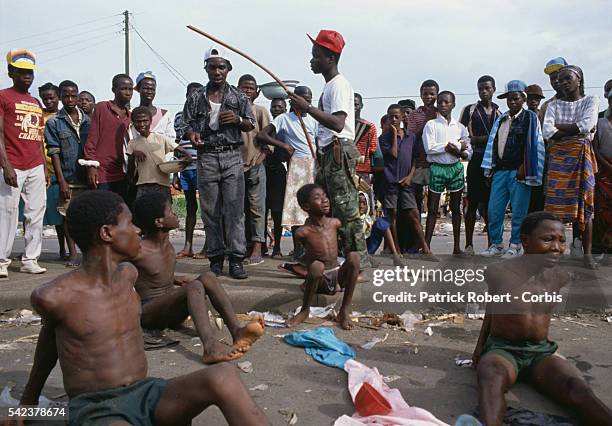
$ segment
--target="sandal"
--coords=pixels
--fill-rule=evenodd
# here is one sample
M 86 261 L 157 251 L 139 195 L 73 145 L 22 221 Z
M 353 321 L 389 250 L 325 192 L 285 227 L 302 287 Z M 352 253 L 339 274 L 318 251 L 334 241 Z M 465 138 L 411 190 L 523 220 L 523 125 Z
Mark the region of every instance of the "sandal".
M 183 250 L 176 254 L 176 258 L 178 259 L 181 258 L 194 258 L 194 254 L 192 253 L 186 252 Z
M 147 351 L 169 347 L 179 344 L 179 340 L 174 340 L 161 333 L 161 331 L 157 330 L 153 330 L 143 329 L 144 350 Z

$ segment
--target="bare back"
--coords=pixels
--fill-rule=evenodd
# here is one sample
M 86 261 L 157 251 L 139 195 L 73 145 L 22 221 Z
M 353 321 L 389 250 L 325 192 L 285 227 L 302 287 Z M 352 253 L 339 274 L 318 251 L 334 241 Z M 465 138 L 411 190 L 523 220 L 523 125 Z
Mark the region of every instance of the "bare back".
M 532 296 L 542 296 L 547 293 L 550 295 L 560 290 L 569 280 L 569 274 L 557 267 L 545 269 L 535 274 L 529 272 L 524 263 L 524 258 L 519 257 L 490 267 L 486 275 L 489 292 L 493 294 L 500 294 L 511 293 L 511 302 L 498 305 L 493 303 L 491 313 L 491 335 L 517 342 L 524 341 L 539 341 L 548 339 L 548 335 L 552 311 L 557 303 L 552 301 L 523 302 L 523 295 L 529 299 Z
M 306 220 L 305 224 L 297 230 L 297 237 L 303 242 L 305 249 L 305 259 L 307 266 L 313 262 L 318 260 L 324 263 L 326 270 L 337 266 L 338 247 L 337 234 L 337 229 L 341 226 L 341 222 L 335 218 L 323 217 L 321 226 L 316 225 L 311 222 L 310 218 Z
M 132 262 L 138 269 L 138 278 L 135 285 L 136 290 L 144 302 L 161 296 L 165 294 L 170 290 L 174 288 L 174 277 L 176 262 L 175 250 L 169 241 L 160 248 L 158 245 L 151 241 L 143 239 L 141 243 L 141 250 L 139 256 Z
M 145 377 L 147 372 L 147 362 L 144 351 L 142 333 L 140 325 L 140 305 L 138 296 L 133 287 L 138 273 L 131 264 L 121 264 L 113 274 L 110 284 L 103 283 L 80 269 L 61 276 L 55 280 L 38 288 L 32 295 L 32 301 L 36 309 L 42 315 L 44 327 L 53 327 L 55 334 L 55 340 L 66 392 L 71 398 L 80 394 L 128 385 Z

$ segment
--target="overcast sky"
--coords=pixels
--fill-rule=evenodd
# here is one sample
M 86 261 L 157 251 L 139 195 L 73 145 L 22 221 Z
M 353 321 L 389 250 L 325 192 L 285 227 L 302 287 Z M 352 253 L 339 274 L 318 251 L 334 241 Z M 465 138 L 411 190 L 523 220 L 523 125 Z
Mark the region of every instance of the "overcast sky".
M 0 0 L 0 47 L 3 57 L 10 48 L 25 48 L 37 54 L 38 68 L 33 88 L 49 81 L 56 83 L 70 78 L 102 100 L 111 98 L 111 76 L 124 71 L 124 44 L 121 13 L 128 7 L 135 27 L 151 46 L 189 81 L 207 81 L 202 65 L 203 54 L 212 42 L 185 28 L 190 23 L 248 53 L 284 79 L 295 79 L 312 88 L 317 98 L 324 83 L 321 75 L 312 75 L 309 66 L 311 44 L 305 34 L 316 35 L 320 29 L 334 29 L 342 33 L 347 43 L 340 62 L 340 70 L 365 98 L 391 97 L 387 99 L 365 99 L 364 117 L 377 122 L 389 104 L 407 96 L 418 95 L 419 84 L 428 77 L 437 80 L 442 88 L 461 94 L 474 94 L 478 76 L 489 73 L 496 78 L 499 93 L 508 79 L 519 79 L 550 89 L 543 67 L 550 58 L 563 55 L 571 63 L 581 66 L 585 74 L 587 92 L 601 97 L 603 83 L 612 76 L 612 12 L 609 0 L 560 1 L 556 0 L 421 1 L 405 0 L 361 0 L 209 1 L 183 0 L 179 2 L 142 0 L 98 2 L 57 0 L 31 3 L 26 13 L 11 13 L 16 6 L 14 0 Z M 130 71 L 133 78 L 141 71 L 151 69 L 158 77 L 158 90 L 156 103 L 174 111 L 182 108 L 185 89 L 136 34 L 131 32 Z M 234 69 L 228 76 L 233 85 L 243 73 L 252 73 L 260 84 L 271 80 L 266 74 L 232 53 Z M 457 97 L 457 116 L 459 107 L 476 99 L 476 94 Z M 7 87 L 10 82 L 4 71 L 0 79 L 0 87 Z M 262 96 L 257 102 L 267 105 Z

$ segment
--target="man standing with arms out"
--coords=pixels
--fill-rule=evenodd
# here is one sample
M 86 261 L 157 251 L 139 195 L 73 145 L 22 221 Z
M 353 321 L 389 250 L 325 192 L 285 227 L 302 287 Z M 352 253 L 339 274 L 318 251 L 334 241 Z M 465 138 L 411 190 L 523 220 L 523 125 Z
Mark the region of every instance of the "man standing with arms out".
M 248 132 L 242 132 L 242 155 L 244 166 L 245 191 L 246 195 L 245 202 L 246 238 L 249 246 L 248 265 L 255 265 L 263 263 L 262 248 L 266 240 L 265 206 L 266 198 L 266 173 L 264 161 L 270 152 L 268 146 L 260 144 L 256 139 L 257 133 L 270 124 L 270 117 L 266 108 L 253 104 L 259 93 L 255 78 L 248 73 L 239 78 L 238 87 L 249 99 L 255 118 L 255 128 Z
M 180 131 L 182 124 L 182 111 L 178 111 L 174 118 L 174 126 L 176 134 L 176 142 L 191 155 L 192 161 L 185 169 L 178 174 L 174 175 L 173 187 L 184 192 L 186 207 L 185 232 L 185 243 L 184 248 L 175 256 L 178 258 L 188 257 L 198 259 L 206 259 L 204 246 L 199 254 L 194 254 L 193 249 L 193 235 L 196 223 L 196 216 L 198 207 L 197 200 L 197 151 L 190 140 L 183 139 L 183 135 Z M 197 82 L 192 82 L 188 84 L 186 92 L 186 99 L 196 90 L 204 86 Z
M 473 155 L 467 166 L 467 191 L 468 207 L 465 217 L 466 244 L 465 249 L 466 254 L 474 255 L 473 238 L 477 209 L 481 212 L 486 224 L 488 223 L 487 212 L 489 197 L 489 190 L 481 165 L 490 132 L 494 122 L 500 114 L 498 105 L 492 102 L 492 97 L 496 90 L 494 78 L 488 75 L 484 75 L 477 80 L 477 87 L 480 100 L 476 103 L 465 107 L 460 116 L 460 121 L 468 130 L 473 151 Z
M 244 225 L 244 201 L 245 193 L 243 163 L 240 149 L 243 143 L 241 133 L 254 129 L 255 119 L 249 100 L 245 94 L 227 83 L 227 76 L 232 67 L 231 63 L 222 50 L 214 46 L 205 53 L 204 64 L 209 80 L 206 86 L 195 90 L 189 97 L 184 107 L 180 132 L 198 149 L 198 186 L 200 197 L 200 204 L 206 235 L 206 252 L 209 259 L 211 271 L 217 275 L 222 273 L 226 249 L 229 253 L 230 276 L 236 279 L 244 279 L 248 277 L 242 265 L 246 249 Z
M 37 274 L 46 272 L 46 269 L 39 266 L 37 260 L 42 250 L 42 230 L 46 199 L 46 178 L 45 157 L 41 146 L 44 128 L 43 112 L 38 101 L 28 93 L 34 78 L 35 58 L 31 52 L 24 50 L 14 50 L 7 53 L 8 73 L 13 82 L 13 86 L 0 91 L 0 166 L 2 173 L 0 184 L 0 279 L 7 279 L 11 252 L 18 221 L 18 209 L 20 197 L 24 198 L 25 238 L 25 249 L 21 259 L 22 265 L 19 271 Z
M 112 78 L 112 90 L 114 94 L 114 100 L 100 102 L 96 105 L 91 117 L 91 126 L 87 141 L 84 148 L 84 159 L 98 161 L 99 167 L 87 167 L 88 183 L 91 188 L 107 190 L 117 193 L 126 201 L 127 193 L 126 162 L 124 149 L 129 139 L 128 132 L 130 120 L 129 104 L 133 94 L 133 81 L 127 74 L 118 74 Z
M 295 113 L 307 112 L 320 124 L 318 132 L 318 171 L 315 181 L 324 188 L 330 198 L 332 215 L 341 221 L 339 232 L 344 257 L 354 250 L 365 255 L 366 249 L 362 221 L 360 217 L 358 192 L 354 179 L 356 163 L 360 153 L 354 145 L 355 128 L 354 91 L 346 78 L 338 72 L 338 62 L 345 43 L 340 33 L 332 30 L 321 30 L 316 39 L 308 36 L 313 44 L 312 50 L 311 69 L 316 74 L 322 74 L 326 82 L 317 109 L 304 98 L 293 93 L 289 93 Z

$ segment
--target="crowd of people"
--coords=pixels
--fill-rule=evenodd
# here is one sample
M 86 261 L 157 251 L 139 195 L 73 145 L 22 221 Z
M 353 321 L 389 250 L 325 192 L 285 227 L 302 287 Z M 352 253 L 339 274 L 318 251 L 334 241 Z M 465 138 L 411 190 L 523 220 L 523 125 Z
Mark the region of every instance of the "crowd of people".
M 476 81 L 480 101 L 465 107 L 455 119 L 456 95 L 429 78 L 420 85 L 421 107 L 409 99 L 391 104 L 380 121 L 380 136 L 374 123 L 361 117 L 363 98 L 337 69 L 345 43 L 338 32 L 323 30 L 312 40 L 311 70 L 326 80 L 318 105 L 312 105 L 312 89 L 299 85 L 284 98 L 271 99 L 270 111 L 255 103 L 260 89 L 253 75 L 243 74 L 235 87 L 227 82 L 233 63 L 222 49 L 214 45 L 203 56 L 208 82 L 188 84 L 185 107 L 174 116 L 154 104 L 157 80 L 152 71 L 141 72 L 135 80 L 123 73 L 112 78 L 113 99 L 96 103 L 93 95 L 69 80 L 39 87 L 40 102 L 30 94 L 36 64 L 33 52 L 13 49 L 6 57 L 13 86 L 0 91 L 0 210 L 0 278 L 6 279 L 22 201 L 25 244 L 20 271 L 39 275 L 47 270 L 39 264 L 44 224 L 55 225 L 61 254 L 71 269 L 80 266 L 77 245 L 83 255 L 82 266 L 34 290 L 31 302 L 44 319 L 32 371 L 21 402 L 34 405 L 49 373 L 59 358 L 75 424 L 98 416 L 123 419 L 135 425 L 153 417 L 156 424 L 186 423 L 210 404 L 218 404 L 230 424 L 268 424 L 237 375 L 222 363 L 241 357 L 265 331 L 260 317 L 241 327 L 228 297 L 218 281 L 227 257 L 230 278 L 247 279 L 244 266 L 261 264 L 267 247 L 268 211 L 273 222 L 271 257 L 280 256 L 283 227 L 292 230 L 294 263 L 282 263 L 282 269 L 304 278 L 302 310 L 288 322 L 294 327 L 307 319 L 316 293 L 344 293 L 337 320 L 342 329 L 352 329 L 349 307 L 360 272 L 374 263 L 383 241 L 395 264 L 402 264 L 402 254 L 430 261 L 438 261 L 431 249 L 441 198 L 448 191 L 453 229 L 453 256 L 475 255 L 473 237 L 478 211 L 487 224 L 488 246 L 480 255 L 521 259 L 521 253 L 562 255 L 565 248 L 563 224 L 573 224 L 572 253 L 582 255 L 586 267 L 596 268 L 593 252 L 609 254 L 612 247 L 612 220 L 609 206 L 612 181 L 612 79 L 603 88 L 609 107 L 600 113 L 598 97 L 585 95 L 583 70 L 559 57 L 549 61 L 544 69 L 556 94 L 541 106 L 542 87 L 511 79 L 497 98 L 507 101 L 506 113 L 494 101 L 496 79 L 486 74 Z M 556 346 L 517 349 L 514 340 L 546 340 L 552 305 L 532 333 L 487 316 L 474 358 L 480 361 L 481 416 L 489 425 L 499 424 L 504 394 L 521 369 L 532 364 L 567 381 L 555 385 L 568 391 L 565 401 L 595 425 L 610 421 L 610 412 L 573 370 L 554 356 Z M 222 364 L 168 381 L 148 378 L 144 344 L 157 344 L 152 331 L 180 325 L 190 314 L 203 344 L 203 362 Z M 184 193 L 186 205 L 185 246 L 176 254 L 168 234 L 180 225 L 172 204 L 172 187 Z M 175 276 L 176 257 L 208 258 L 211 270 L 192 280 Z M 231 347 L 212 339 L 205 294 L 224 319 L 233 338 Z M 192 250 L 198 198 L 206 239 L 201 253 Z M 504 220 L 510 207 L 512 220 L 509 246 L 503 244 Z M 182 170 L 172 177 L 159 166 L 173 158 Z M 560 287 L 567 282 L 546 276 L 543 284 Z M 465 209 L 465 246 L 461 248 L 461 221 Z M 542 385 L 537 371 L 533 383 L 549 393 L 552 385 Z M 141 96 L 139 106 L 131 108 L 133 90 Z M 516 361 L 528 351 L 532 355 L 524 366 Z M 508 286 L 500 276 L 488 286 Z M 132 404 L 135 398 L 146 400 L 147 404 Z M 420 219 L 426 210 L 425 228 Z

